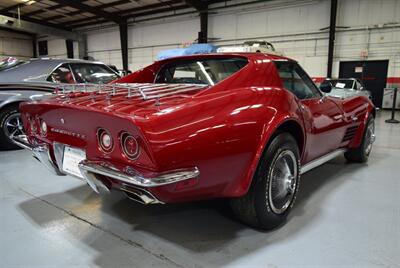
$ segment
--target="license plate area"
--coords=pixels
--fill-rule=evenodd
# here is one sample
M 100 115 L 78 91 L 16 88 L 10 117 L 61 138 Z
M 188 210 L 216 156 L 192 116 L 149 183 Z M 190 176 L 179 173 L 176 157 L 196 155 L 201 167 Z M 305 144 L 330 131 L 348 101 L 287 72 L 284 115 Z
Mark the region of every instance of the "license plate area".
M 72 147 L 65 145 L 63 151 L 62 171 L 65 173 L 84 179 L 84 177 L 79 168 L 79 164 L 81 161 L 86 159 L 86 153 L 84 150 Z

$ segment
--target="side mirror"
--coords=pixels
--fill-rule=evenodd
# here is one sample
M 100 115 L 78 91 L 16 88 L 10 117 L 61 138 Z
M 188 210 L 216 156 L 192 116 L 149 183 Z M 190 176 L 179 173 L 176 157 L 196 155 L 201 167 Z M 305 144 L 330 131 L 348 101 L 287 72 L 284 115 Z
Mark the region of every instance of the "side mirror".
M 321 91 L 325 93 L 330 93 L 332 89 L 332 85 L 329 83 L 322 83 L 319 88 L 320 88 Z

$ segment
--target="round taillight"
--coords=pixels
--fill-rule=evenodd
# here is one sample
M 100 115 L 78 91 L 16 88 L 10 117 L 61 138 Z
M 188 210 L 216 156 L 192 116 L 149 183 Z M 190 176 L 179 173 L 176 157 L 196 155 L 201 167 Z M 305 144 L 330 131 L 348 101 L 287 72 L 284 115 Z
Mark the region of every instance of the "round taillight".
M 108 131 L 104 129 L 99 129 L 97 134 L 98 138 L 98 142 L 100 147 L 102 151 L 106 153 L 110 153 L 113 149 L 113 141 L 112 137 Z
M 43 120 L 42 119 L 40 125 L 41 133 L 43 136 L 47 135 L 47 130 L 48 130 L 46 122 Z
M 121 135 L 121 146 L 123 154 L 129 159 L 132 160 L 136 159 L 139 153 L 139 148 L 138 143 L 134 136 L 126 132 L 123 132 Z

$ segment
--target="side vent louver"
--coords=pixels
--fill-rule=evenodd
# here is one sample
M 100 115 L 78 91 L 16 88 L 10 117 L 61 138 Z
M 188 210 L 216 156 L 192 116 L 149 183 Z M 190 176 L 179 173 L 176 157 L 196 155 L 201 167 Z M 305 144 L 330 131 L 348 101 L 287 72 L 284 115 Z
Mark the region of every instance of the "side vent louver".
M 353 139 L 358 129 L 358 126 L 350 126 L 352 127 L 348 127 L 343 138 L 342 142 L 349 141 Z

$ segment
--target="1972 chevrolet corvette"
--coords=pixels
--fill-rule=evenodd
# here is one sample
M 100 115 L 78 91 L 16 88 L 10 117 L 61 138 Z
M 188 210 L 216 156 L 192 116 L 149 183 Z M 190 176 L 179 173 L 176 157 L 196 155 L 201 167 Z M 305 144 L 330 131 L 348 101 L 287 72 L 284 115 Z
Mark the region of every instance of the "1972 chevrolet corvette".
M 54 98 L 22 104 L 21 109 L 26 135 L 13 138 L 17 144 L 33 151 L 34 156 L 57 174 L 69 174 L 83 179 L 97 192 L 107 192 L 111 189 L 121 190 L 131 198 L 146 204 L 179 202 L 217 198 L 229 198 L 234 211 L 243 222 L 259 228 L 270 229 L 283 223 L 292 207 L 299 187 L 300 175 L 343 153 L 348 160 L 354 162 L 367 162 L 374 139 L 374 123 L 375 109 L 368 97 L 358 96 L 347 99 L 338 99 L 325 96 L 315 85 L 302 68 L 293 60 L 276 55 L 260 53 L 223 53 L 178 57 L 159 61 L 112 84 L 91 88 L 87 85 L 73 93 L 66 93 Z M 321 90 L 330 91 L 329 85 Z

